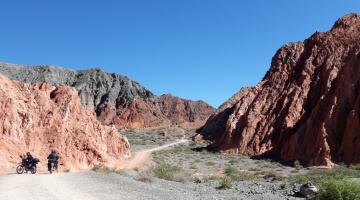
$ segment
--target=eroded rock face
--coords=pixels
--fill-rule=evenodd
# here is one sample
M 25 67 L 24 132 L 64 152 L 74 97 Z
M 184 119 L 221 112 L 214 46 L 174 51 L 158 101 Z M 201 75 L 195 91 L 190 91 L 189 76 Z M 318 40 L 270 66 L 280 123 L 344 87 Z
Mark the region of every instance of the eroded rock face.
M 104 124 L 108 125 L 112 124 L 119 128 L 144 128 L 166 126 L 179 123 L 185 125 L 196 126 L 193 128 L 198 128 L 204 124 L 207 118 L 215 109 L 204 102 L 200 101 L 191 101 L 182 99 L 168 95 L 158 97 L 144 87 L 124 76 L 106 73 L 100 69 L 93 69 L 76 71 L 53 66 L 25 66 L 6 63 L 0 63 L 0 72 L 11 79 L 34 84 L 40 82 L 45 82 L 54 86 L 65 84 L 76 88 L 83 106 L 88 110 L 95 111 L 99 120 Z
M 349 14 L 338 20 L 330 31 L 322 33 L 317 32 L 304 42 L 290 43 L 280 48 L 272 59 L 271 67 L 261 82 L 257 86 L 242 89 L 220 107 L 208 120 L 198 138 L 202 137 L 213 141 L 212 147 L 223 152 L 254 155 L 274 156 L 279 158 L 283 161 L 299 160 L 308 165 L 330 165 L 341 162 L 348 164 L 360 162 L 360 101 L 359 97 L 360 85 L 360 17 L 355 14 Z
M 185 100 L 178 97 L 167 94 L 168 95 L 163 95 L 159 97 L 159 103 L 160 109 L 162 113 L 166 118 L 171 120 L 174 123 L 179 124 L 190 123 L 195 127 L 199 127 L 203 125 L 211 114 L 216 110 L 206 103 L 202 101 L 195 101 Z
M 38 83 L 33 86 L 29 84 L 10 80 L 6 77 L 0 74 L 0 147 L 0 172 L 4 172 L 15 171 L 12 168 L 21 160 L 19 156 L 27 152 L 31 152 L 34 157 L 38 157 L 46 171 L 47 156 L 54 148 L 61 158 L 59 163 L 72 171 L 88 169 L 95 163 L 104 163 L 110 166 L 122 158 L 130 156 L 130 147 L 126 138 L 119 134 L 115 127 L 104 126 L 97 120 L 94 112 L 85 110 L 82 106 L 77 92 L 74 88 L 63 85 L 55 87 L 45 83 Z

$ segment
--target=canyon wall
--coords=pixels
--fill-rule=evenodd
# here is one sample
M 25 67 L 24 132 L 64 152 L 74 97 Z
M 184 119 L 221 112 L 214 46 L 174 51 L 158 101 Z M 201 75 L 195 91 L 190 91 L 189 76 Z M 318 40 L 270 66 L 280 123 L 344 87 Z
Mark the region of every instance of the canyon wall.
M 208 120 L 197 137 L 212 140 L 211 148 L 222 152 L 253 155 L 254 156 L 276 157 L 285 162 L 299 161 L 308 166 L 329 165 L 342 162 L 346 164 L 360 163 L 360 100 L 359 96 L 360 88 L 360 17 L 356 14 L 349 14 L 338 20 L 328 32 L 317 32 L 303 42 L 297 42 L 286 44 L 278 50 L 272 60 L 270 68 L 262 80 L 256 86 L 244 88 L 223 104 Z
M 82 106 L 77 92 L 74 88 L 64 85 L 60 85 L 56 87 L 45 83 L 37 83 L 33 85 L 16 81 L 11 81 L 0 73 L 0 161 L 0 172 L 14 172 L 14 169 L 21 160 L 19 156 L 27 152 L 31 152 L 33 156 L 40 159 L 39 170 L 47 170 L 47 157 L 54 148 L 60 156 L 60 170 L 68 169 L 72 171 L 86 170 L 92 167 L 93 164 L 102 163 L 111 166 L 120 160 L 131 156 L 130 146 L 126 138 L 119 134 L 114 126 L 104 126 L 97 120 L 94 112 L 86 110 Z

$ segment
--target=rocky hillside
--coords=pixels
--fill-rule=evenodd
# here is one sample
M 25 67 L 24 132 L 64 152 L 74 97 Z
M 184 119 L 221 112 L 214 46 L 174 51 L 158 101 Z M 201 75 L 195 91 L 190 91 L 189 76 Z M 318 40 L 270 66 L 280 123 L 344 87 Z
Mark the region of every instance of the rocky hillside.
M 292 161 L 297 160 L 301 161 L 306 165 L 329 165 L 342 162 L 346 164 L 360 163 L 360 64 L 360 16 L 356 14 L 349 14 L 338 20 L 329 32 L 317 32 L 303 42 L 290 43 L 285 45 L 278 50 L 272 60 L 270 68 L 261 82 L 253 87 L 243 88 L 236 94 L 222 105 L 208 120 L 197 138 L 203 138 L 212 140 L 212 148 L 224 152 L 262 156 L 272 156 L 277 157 L 284 161 Z
M 82 106 L 76 90 L 74 88 L 63 85 L 56 87 L 43 83 L 39 83 L 32 85 L 10 80 L 6 77 L 0 74 L 0 141 L 0 172 L 14 171 L 10 168 L 16 167 L 18 162 L 21 160 L 19 156 L 29 151 L 35 156 L 39 158 L 43 166 L 41 169 L 46 170 L 45 166 L 47 162 L 46 158 L 53 148 L 56 150 L 61 158 L 59 163 L 72 171 L 88 169 L 95 163 L 103 162 L 111 166 L 120 159 L 130 156 L 130 147 L 126 138 L 119 134 L 115 127 L 103 126 L 96 118 L 94 112 L 85 110 Z
M 191 126 L 196 128 L 202 126 L 215 109 L 202 101 L 193 101 L 181 99 L 170 95 L 166 95 L 158 97 L 144 87 L 124 76 L 106 73 L 100 69 L 93 69 L 76 71 L 53 66 L 27 66 L 4 63 L 0 63 L 0 72 L 11 79 L 33 84 L 40 82 L 45 82 L 54 86 L 64 84 L 77 88 L 82 105 L 87 109 L 95 111 L 99 120 L 104 124 L 113 124 L 118 128 L 142 128 L 162 126 L 167 126 L 171 124 L 181 124 Z

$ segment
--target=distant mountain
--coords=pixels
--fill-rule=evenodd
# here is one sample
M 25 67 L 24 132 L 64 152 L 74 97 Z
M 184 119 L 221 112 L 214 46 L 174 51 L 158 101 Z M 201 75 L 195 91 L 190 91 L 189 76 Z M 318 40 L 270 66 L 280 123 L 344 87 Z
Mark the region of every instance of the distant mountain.
M 32 84 L 43 82 L 56 86 L 64 84 L 75 87 L 78 92 L 82 105 L 88 110 L 92 110 L 96 112 L 98 119 L 104 124 L 113 124 L 118 128 L 142 128 L 164 126 L 168 126 L 172 124 L 177 124 L 195 128 L 202 126 L 210 115 L 215 109 L 209 105 L 202 101 L 192 101 L 183 99 L 169 95 L 157 96 L 139 84 L 122 75 L 106 73 L 102 70 L 97 68 L 86 70 L 72 70 L 54 66 L 27 66 L 5 63 L 0 63 L 0 72 L 11 79 Z
M 360 163 L 360 52 L 360 16 L 356 14 L 349 14 L 335 22 L 331 30 L 323 33 L 317 32 L 303 42 L 289 43 L 280 48 L 272 59 L 271 66 L 262 81 L 253 87 L 242 88 L 239 92 L 219 107 L 206 123 L 197 137 L 212 140 L 211 148 L 223 152 L 261 156 L 277 157 L 286 162 L 300 161 L 306 165 L 329 165 L 342 162 L 346 164 Z

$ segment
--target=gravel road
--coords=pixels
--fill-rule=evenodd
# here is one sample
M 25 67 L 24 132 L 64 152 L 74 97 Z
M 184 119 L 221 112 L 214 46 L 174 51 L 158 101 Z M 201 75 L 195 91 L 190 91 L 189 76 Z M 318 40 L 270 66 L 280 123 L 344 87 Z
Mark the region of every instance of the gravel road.
M 93 200 L 98 199 L 107 200 L 116 199 L 159 200 L 163 199 L 166 200 L 170 199 L 174 200 L 205 199 L 274 199 L 298 199 L 288 195 L 290 189 L 281 189 L 276 183 L 264 182 L 259 183 L 243 181 L 239 182 L 234 182 L 233 188 L 225 190 L 216 189 L 219 185 L 219 181 L 210 181 L 202 183 L 192 183 L 194 182 L 183 183 L 168 181 L 157 179 L 152 183 L 147 183 L 139 181 L 136 174 L 121 175 L 114 173 L 98 173 L 92 171 L 76 173 L 35 174 L 16 174 L 0 175 L 0 200 L 27 199 L 60 199 L 58 200 L 79 199 Z
M 25 174 L 17 175 L 19 174 L 0 175 L 0 200 L 11 199 L 65 199 L 63 200 L 72 199 L 85 199 L 89 200 L 98 199 L 170 199 L 181 199 L 183 196 L 181 192 L 178 196 L 170 192 L 165 192 L 166 190 L 171 191 L 171 188 L 165 188 L 159 187 L 155 184 L 150 184 L 138 181 L 130 176 L 123 176 L 113 173 L 98 173 L 90 171 L 83 173 L 56 173 L 51 175 L 49 174 Z M 178 190 L 175 186 L 174 190 Z
M 192 182 L 182 183 L 157 179 L 152 183 L 147 183 L 139 181 L 139 177 L 133 168 L 143 164 L 149 157 L 151 152 L 158 150 L 177 144 L 187 142 L 187 140 L 181 140 L 167 145 L 137 152 L 122 168 L 126 168 L 127 175 L 120 175 L 116 173 L 97 173 L 93 171 L 74 173 L 56 173 L 52 174 L 40 172 L 36 174 L 0 174 L 0 199 L 5 200 L 22 199 L 26 200 L 31 199 L 47 199 L 70 200 L 74 199 L 79 200 L 94 200 L 99 199 L 103 200 L 120 199 L 125 200 L 129 199 L 144 200 L 206 200 L 210 199 L 223 200 L 248 199 L 258 200 L 298 199 L 299 197 L 290 196 L 294 193 L 292 188 L 280 188 L 278 182 L 235 181 L 232 188 L 224 190 L 218 189 L 220 185 L 219 181 L 208 181 L 200 183 L 196 183 Z

